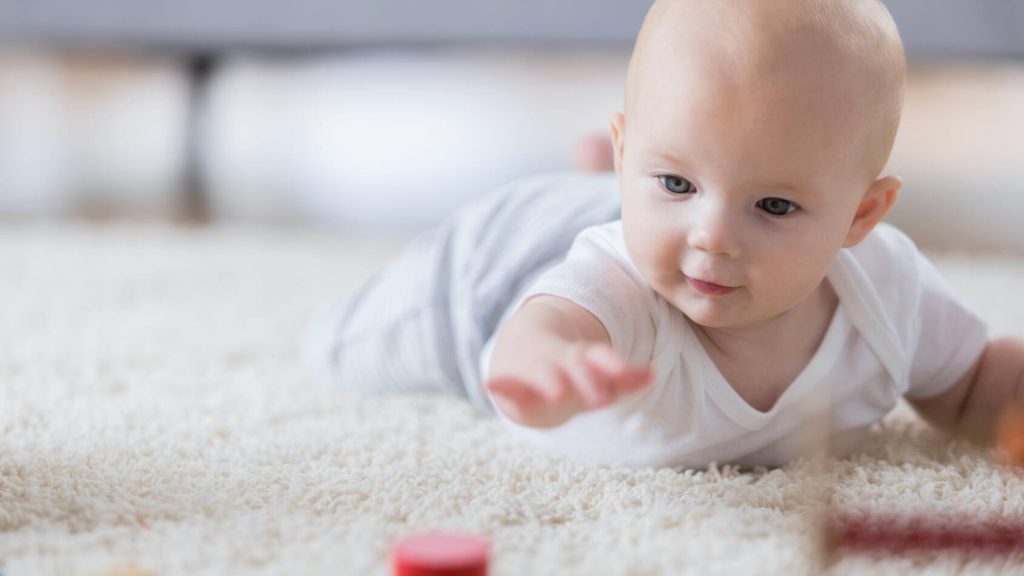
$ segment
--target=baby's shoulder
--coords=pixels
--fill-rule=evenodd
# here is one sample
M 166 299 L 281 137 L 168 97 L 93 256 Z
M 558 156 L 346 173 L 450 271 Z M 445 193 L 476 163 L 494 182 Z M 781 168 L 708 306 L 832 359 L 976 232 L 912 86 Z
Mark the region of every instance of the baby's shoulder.
M 527 296 L 539 293 L 551 294 L 569 300 L 591 312 L 605 326 L 614 347 L 633 361 L 649 360 L 657 337 L 657 326 L 666 315 L 654 292 L 631 263 L 621 237 L 621 222 L 614 221 L 588 227 L 578 233 L 565 259 L 544 272 L 528 291 Z
M 623 274 L 639 284 L 646 284 L 639 271 L 633 263 L 625 244 L 621 219 L 588 227 L 582 230 L 577 236 L 573 244 L 572 251 L 585 253 L 604 266 L 614 267 Z
M 847 249 L 849 253 L 884 298 L 885 292 L 897 291 L 913 286 L 918 280 L 917 262 L 920 252 L 913 240 L 900 229 L 890 224 L 883 222 L 878 224 L 858 245 Z

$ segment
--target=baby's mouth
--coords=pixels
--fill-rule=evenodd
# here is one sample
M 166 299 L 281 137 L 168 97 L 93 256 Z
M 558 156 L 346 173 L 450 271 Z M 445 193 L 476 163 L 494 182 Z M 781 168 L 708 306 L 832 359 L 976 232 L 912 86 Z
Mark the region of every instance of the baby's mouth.
M 688 284 L 695 290 L 704 294 L 716 296 L 725 295 L 734 291 L 739 287 L 732 287 L 705 281 L 690 277 L 684 274 Z

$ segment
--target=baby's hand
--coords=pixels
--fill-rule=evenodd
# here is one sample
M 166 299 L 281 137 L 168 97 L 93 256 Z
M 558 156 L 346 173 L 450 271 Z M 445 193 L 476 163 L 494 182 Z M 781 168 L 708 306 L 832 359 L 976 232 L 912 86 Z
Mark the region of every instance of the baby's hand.
M 527 426 L 542 428 L 554 427 L 582 412 L 607 406 L 620 397 L 647 387 L 653 381 L 653 372 L 649 366 L 630 366 L 609 346 L 601 344 L 588 344 L 577 347 L 561 361 L 540 371 L 536 377 L 527 379 L 511 376 L 501 376 L 490 379 L 485 385 L 493 396 L 499 409 L 514 421 Z

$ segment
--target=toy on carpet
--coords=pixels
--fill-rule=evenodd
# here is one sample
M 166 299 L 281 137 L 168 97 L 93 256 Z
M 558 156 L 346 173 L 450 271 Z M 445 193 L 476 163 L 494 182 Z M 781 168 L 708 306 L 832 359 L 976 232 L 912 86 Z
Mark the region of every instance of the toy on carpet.
M 842 552 L 880 552 L 896 554 L 918 551 L 956 551 L 982 555 L 1005 554 L 1024 549 L 1024 517 L 1012 519 L 996 518 L 984 520 L 964 517 L 953 522 L 925 516 L 915 515 L 854 513 L 830 509 L 824 515 L 824 558 L 831 564 Z M 1010 405 L 1001 413 L 995 432 L 995 458 L 1001 465 L 1024 466 L 1024 406 Z
M 393 547 L 393 576 L 486 576 L 488 571 L 489 549 L 489 541 L 472 535 L 452 533 L 432 533 L 407 537 Z
M 1024 548 L 1024 521 L 1011 522 L 1001 519 L 984 521 L 959 519 L 955 524 L 921 516 L 904 517 L 896 514 L 876 516 L 841 514 L 832 515 L 826 529 L 826 557 L 832 557 L 841 552 L 866 552 L 879 551 L 894 554 L 900 554 L 915 551 L 944 551 L 953 550 L 977 554 L 1003 554 Z

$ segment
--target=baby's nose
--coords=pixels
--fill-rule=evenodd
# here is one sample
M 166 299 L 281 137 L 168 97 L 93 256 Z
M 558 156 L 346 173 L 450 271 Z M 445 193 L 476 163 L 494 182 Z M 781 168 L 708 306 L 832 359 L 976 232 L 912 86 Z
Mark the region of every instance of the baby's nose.
M 688 240 L 691 247 L 710 253 L 735 257 L 739 254 L 741 230 L 739 219 L 730 212 L 726 206 L 705 200 L 701 202 L 702 206 L 697 210 L 688 236 Z

